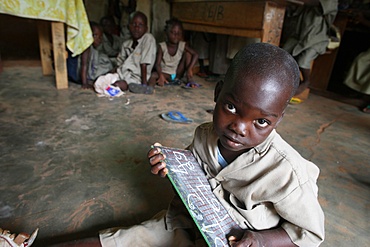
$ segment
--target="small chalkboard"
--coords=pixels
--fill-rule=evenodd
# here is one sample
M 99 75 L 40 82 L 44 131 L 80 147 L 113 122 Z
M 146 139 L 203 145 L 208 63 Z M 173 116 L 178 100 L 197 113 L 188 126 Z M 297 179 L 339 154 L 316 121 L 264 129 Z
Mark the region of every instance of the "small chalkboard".
M 189 212 L 204 238 L 208 245 L 214 247 L 225 246 L 229 246 L 226 236 L 228 234 L 234 229 L 241 229 L 232 219 L 213 193 L 203 170 L 191 152 L 191 151 L 160 146 L 161 152 L 166 155 L 166 159 L 164 160 L 169 171 L 168 176 L 170 180 Z

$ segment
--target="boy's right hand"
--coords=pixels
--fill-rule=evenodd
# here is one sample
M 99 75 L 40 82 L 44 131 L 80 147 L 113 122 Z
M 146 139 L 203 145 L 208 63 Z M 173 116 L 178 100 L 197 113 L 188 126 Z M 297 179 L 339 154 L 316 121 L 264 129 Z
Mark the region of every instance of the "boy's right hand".
M 160 175 L 161 177 L 165 177 L 168 172 L 168 169 L 166 168 L 166 164 L 163 160 L 166 158 L 164 154 L 161 153 L 161 149 L 157 146 L 163 146 L 159 143 L 156 143 L 152 145 L 157 147 L 151 148 L 148 153 L 148 159 L 151 166 L 151 173 L 156 175 Z
M 164 86 L 164 84 L 168 84 L 168 82 L 163 74 L 160 74 L 158 80 L 157 78 L 157 82 L 156 83 L 160 86 Z

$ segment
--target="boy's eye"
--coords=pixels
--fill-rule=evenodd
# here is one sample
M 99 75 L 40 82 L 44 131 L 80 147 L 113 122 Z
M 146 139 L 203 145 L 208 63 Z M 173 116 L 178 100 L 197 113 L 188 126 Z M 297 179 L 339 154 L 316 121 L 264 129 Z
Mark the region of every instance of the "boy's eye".
M 235 106 L 229 103 L 227 103 L 226 106 L 225 106 L 228 111 L 234 114 L 236 113 L 236 109 Z
M 269 124 L 270 126 L 270 122 L 269 122 L 265 119 L 256 119 L 258 120 L 254 120 L 254 123 L 260 127 L 261 127 L 263 128 L 268 126 Z
M 173 35 L 179 35 L 177 36 L 181 35 L 181 32 L 177 32 L 171 31 L 170 33 Z
M 129 25 L 133 27 L 143 28 L 144 26 L 144 24 L 140 23 L 130 23 Z

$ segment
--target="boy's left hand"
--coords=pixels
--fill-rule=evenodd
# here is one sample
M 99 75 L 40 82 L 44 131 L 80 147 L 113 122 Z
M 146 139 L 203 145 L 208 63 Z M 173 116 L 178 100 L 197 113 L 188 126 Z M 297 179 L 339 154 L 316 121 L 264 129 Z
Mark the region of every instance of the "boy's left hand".
M 149 162 L 151 166 L 151 173 L 155 174 L 156 175 L 160 175 L 161 177 L 165 177 L 168 172 L 168 169 L 166 168 L 166 164 L 163 160 L 166 158 L 164 154 L 162 154 L 160 148 L 158 148 L 158 146 L 163 146 L 159 143 L 156 143 L 152 145 L 157 147 L 153 147 L 153 148 L 149 150 L 148 155 Z

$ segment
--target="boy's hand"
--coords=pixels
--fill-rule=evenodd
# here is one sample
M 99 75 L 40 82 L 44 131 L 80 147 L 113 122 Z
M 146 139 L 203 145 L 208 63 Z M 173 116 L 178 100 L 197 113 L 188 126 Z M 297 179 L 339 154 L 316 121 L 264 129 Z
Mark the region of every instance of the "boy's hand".
M 250 231 L 245 231 L 245 232 L 241 239 L 235 236 L 231 236 L 228 238 L 229 242 L 229 245 L 232 247 L 241 247 L 245 246 L 252 247 L 257 247 L 264 246 L 261 241 L 261 237 L 259 233 Z
M 277 247 L 297 247 L 291 240 L 289 236 L 286 232 L 281 226 L 277 228 L 268 230 L 257 231 L 253 231 L 247 230 L 242 233 L 233 234 L 228 238 L 230 246 L 235 247 L 242 247 L 246 246 L 253 247 L 272 246 Z
M 160 74 L 158 80 L 157 79 L 157 84 L 160 86 L 164 86 L 165 83 L 169 84 L 168 83 L 168 81 L 166 80 L 164 75 L 162 74 Z
M 164 154 L 162 154 L 160 148 L 156 147 L 153 148 L 148 151 L 148 156 L 149 162 L 151 166 L 151 173 L 152 173 L 156 175 L 160 175 L 161 177 L 165 177 L 168 172 L 168 170 L 164 161 L 162 161 L 166 158 Z M 163 146 L 159 143 L 156 143 L 152 145 L 155 146 Z

